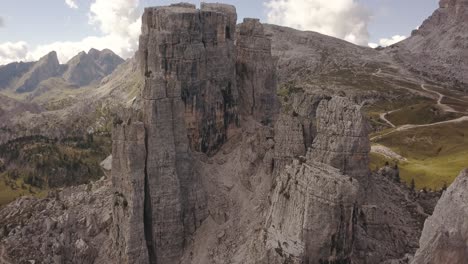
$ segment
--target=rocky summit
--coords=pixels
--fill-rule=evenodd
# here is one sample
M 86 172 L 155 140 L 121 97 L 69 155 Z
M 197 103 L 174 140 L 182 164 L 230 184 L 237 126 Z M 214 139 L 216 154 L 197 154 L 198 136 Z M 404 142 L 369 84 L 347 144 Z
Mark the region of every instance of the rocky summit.
M 467 90 L 468 82 L 466 61 L 468 60 L 468 55 L 466 51 L 468 47 L 468 0 L 440 0 L 439 7 L 418 29 L 413 31 L 411 37 L 395 46 L 391 51 L 400 60 L 409 66 L 412 70 L 435 79 L 449 82 L 454 86 L 462 90 Z
M 10 189 L 34 192 L 33 183 L 56 183 L 56 188 L 32 197 L 22 197 L 0 208 L 0 263 L 161 264 L 351 264 L 465 263 L 468 257 L 466 228 L 467 170 L 463 171 L 448 189 L 435 192 L 422 188 L 413 181 L 409 186 L 401 178 L 408 170 L 407 164 L 413 160 L 402 144 L 390 150 L 383 145 L 401 143 L 417 147 L 423 134 L 424 148 L 435 143 L 427 131 L 411 134 L 413 130 L 446 125 L 461 137 L 457 126 L 465 121 L 462 98 L 455 89 L 449 93 L 433 83 L 440 77 L 429 74 L 437 69 L 422 61 L 433 42 L 434 21 L 460 21 L 465 19 L 465 1 L 453 0 L 440 2 L 440 8 L 409 40 L 379 51 L 358 46 L 315 33 L 262 24 L 258 19 L 246 18 L 239 25 L 235 6 L 203 2 L 199 7 L 186 3 L 144 8 L 138 53 L 125 62 L 109 50 L 82 52 L 62 66 L 53 52 L 37 62 L 9 64 L 0 68 L 0 89 L 17 96 L 28 95 L 28 104 L 1 94 L 0 129 L 0 173 L 16 178 L 7 182 Z M 401 112 L 409 113 L 422 106 L 405 105 L 407 100 L 420 100 L 423 106 L 435 98 L 436 106 L 430 105 L 435 123 L 399 124 L 407 117 L 391 118 Z M 66 85 L 67 97 L 43 102 L 43 96 L 55 92 L 55 85 Z M 80 186 L 59 185 L 69 179 L 57 177 L 57 173 L 70 174 Z M 84 181 L 81 175 L 92 172 L 106 176 L 94 181 Z M 451 68 L 453 75 L 445 83 L 462 83 L 464 77 Z M 22 182 L 18 160 L 27 161 L 26 182 Z M 401 109 L 377 111 L 397 99 Z M 376 149 L 395 160 L 375 161 Z M 96 173 L 88 163 L 102 165 L 102 172 Z M 34 127 L 32 134 L 20 134 L 24 127 Z M 33 167 L 42 172 L 41 177 L 28 173 Z M 457 119 L 443 120 L 440 111 Z M 443 48 L 434 57 L 446 58 Z M 443 155 L 447 147 L 441 147 L 436 155 Z M 57 164 L 57 170 L 45 170 L 52 164 Z M 21 115 L 21 122 L 11 116 Z M 447 63 L 457 60 L 451 56 Z

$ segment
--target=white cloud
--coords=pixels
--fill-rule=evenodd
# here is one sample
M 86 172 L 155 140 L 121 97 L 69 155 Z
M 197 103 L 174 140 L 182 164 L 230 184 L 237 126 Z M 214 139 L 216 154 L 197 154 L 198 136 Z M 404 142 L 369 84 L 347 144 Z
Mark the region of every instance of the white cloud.
M 2 17 L 0 17 L 0 28 L 3 27 L 4 27 L 4 21 Z
M 368 46 L 372 48 L 375 48 L 379 46 L 385 47 L 390 46 L 403 40 L 407 38 L 406 36 L 396 35 L 395 35 L 390 38 L 382 38 L 379 40 L 379 44 L 375 43 L 368 43 Z
M 302 30 L 309 30 L 343 39 L 359 45 L 367 45 L 369 37 L 368 28 L 368 24 L 370 20 L 370 12 L 355 0 L 267 0 L 264 3 L 267 13 L 267 21 L 271 23 L 296 28 Z
M 0 46 L 0 65 L 1 65 L 16 61 L 26 60 L 28 53 L 28 48 L 27 43 L 23 41 L 18 41 L 20 42 L 11 42 L 1 43 Z
M 65 0 L 66 5 L 70 8 L 75 9 L 79 8 L 78 7 L 78 6 L 75 1 L 76 0 Z
M 123 36 L 134 36 L 140 33 L 140 17 L 141 15 L 138 9 L 139 0 L 95 0 L 95 2 L 91 4 L 89 16 L 89 22 L 93 25 L 98 26 L 103 33 L 108 34 L 117 34 Z
M 88 51 L 90 48 L 103 49 L 107 48 L 112 50 L 123 58 L 127 58 L 133 55 L 137 48 L 138 44 L 138 39 L 141 28 L 141 15 L 138 10 L 139 0 L 93 0 L 89 13 L 89 23 L 97 28 L 101 32 L 102 36 L 90 36 L 78 41 L 59 41 L 38 46 L 32 49 L 28 48 L 27 42 L 20 42 L 22 44 L 19 55 L 13 51 L 11 43 L 0 44 L 0 47 L 7 46 L 12 53 L 0 51 L 0 65 L 17 60 L 37 60 L 51 51 L 55 50 L 61 63 L 65 63 L 74 56 L 83 51 Z M 4 51 L 9 51 L 5 48 Z
M 406 36 L 396 35 L 394 37 L 393 35 L 390 39 L 384 38 L 380 39 L 379 41 L 380 45 L 384 47 L 392 45 L 401 41 L 407 38 Z

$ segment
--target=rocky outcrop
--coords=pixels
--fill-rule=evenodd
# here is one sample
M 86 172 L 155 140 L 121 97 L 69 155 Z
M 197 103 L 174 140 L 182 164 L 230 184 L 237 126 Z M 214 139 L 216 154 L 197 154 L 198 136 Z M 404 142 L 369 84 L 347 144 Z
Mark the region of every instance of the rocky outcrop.
M 29 92 L 35 89 L 38 84 L 43 81 L 52 77 L 58 76 L 61 72 L 61 68 L 57 56 L 57 52 L 53 51 L 43 57 L 37 62 L 34 65 L 30 70 L 21 77 L 15 85 L 14 89 L 19 93 Z
M 111 260 L 107 257 L 109 254 L 107 245 L 109 237 L 108 232 L 112 223 L 112 190 L 110 182 L 103 179 L 94 183 L 50 192 L 49 197 L 41 199 L 29 197 L 23 197 L 0 209 L 0 263 L 81 263 L 85 264 L 100 263 L 119 263 Z
M 144 207 L 144 219 L 139 219 L 144 228 L 147 249 L 150 263 L 177 263 L 182 255 L 190 237 L 207 216 L 205 192 L 200 184 L 198 173 L 194 166 L 192 151 L 198 151 L 210 154 L 216 151 L 238 125 L 234 38 L 230 33 L 235 27 L 236 15 L 233 6 L 204 4 L 200 11 L 190 4 L 178 4 L 169 7 L 147 8 L 143 16 L 143 22 L 139 53 L 142 72 L 145 76 L 145 86 L 142 92 L 142 108 L 145 132 L 146 153 L 144 159 L 145 166 Z M 122 170 L 113 168 L 116 176 Z M 141 248 L 138 244 L 129 247 Z M 130 153 L 119 153 L 124 157 Z M 122 188 L 115 185 L 117 190 Z M 114 146 L 119 143 L 114 141 Z
M 237 58 L 236 65 L 239 90 L 240 103 L 239 107 L 241 114 L 247 116 L 251 115 L 259 122 L 266 124 L 270 124 L 275 120 L 279 110 L 278 101 L 276 94 L 277 81 L 276 72 L 276 64 L 271 54 L 271 41 L 265 34 L 263 26 L 258 19 L 244 19 L 243 23 L 239 25 L 237 33 Z
M 267 263 L 350 263 L 355 234 L 358 211 L 357 203 L 359 182 L 341 174 L 339 170 L 328 165 L 311 161 L 302 164 L 296 159 L 292 165 L 287 167 L 277 179 L 271 200 L 272 205 L 266 221 L 266 231 Z
M 444 193 L 437 204 L 433 214 L 426 220 L 419 244 L 420 246 L 411 264 L 425 264 L 448 263 L 459 264 L 466 263 L 468 256 L 468 226 L 466 220 L 468 216 L 468 209 L 467 205 L 468 197 L 468 170 L 464 169 L 454 182 Z
M 139 209 L 127 215 L 118 210 L 113 212 L 121 224 L 115 223 L 119 236 L 125 238 L 119 253 L 123 262 L 134 262 L 137 255 L 132 252 L 141 252 L 141 240 L 134 239 L 130 233 L 140 234 L 143 228 L 150 263 L 178 263 L 191 237 L 208 215 L 206 195 L 192 153 L 197 152 L 214 155 L 227 140 L 238 133 L 240 125 L 240 114 L 244 115 L 246 124 L 252 118 L 271 126 L 279 107 L 275 98 L 274 64 L 266 64 L 272 60 L 268 39 L 263 34 L 261 23 L 257 21 L 249 24 L 239 37 L 242 44 L 239 48 L 235 44 L 235 32 L 237 17 L 234 6 L 219 4 L 202 4 L 199 10 L 190 4 L 177 4 L 166 7 L 146 8 L 143 17 L 142 33 L 140 40 L 139 59 L 142 73 L 145 77 L 145 85 L 142 92 L 141 109 L 144 129 L 133 129 L 120 124 L 113 133 L 144 133 L 145 149 L 141 157 L 130 153 L 125 138 L 119 140 L 114 136 L 113 157 L 117 157 L 112 166 L 115 190 Z M 243 187 L 251 188 L 250 178 L 257 170 L 257 158 L 250 159 L 246 157 L 242 180 Z M 239 89 L 249 89 L 250 95 L 254 94 L 258 101 L 249 112 L 239 111 L 238 104 L 247 104 L 239 96 Z M 140 185 L 142 176 L 129 168 L 135 158 L 144 159 L 144 188 Z M 246 78 L 258 78 L 259 82 L 246 85 Z M 236 65 L 241 65 L 250 72 L 238 71 Z M 127 160 L 127 166 L 114 166 Z M 119 182 L 132 182 L 129 188 Z M 266 167 L 270 167 L 272 162 L 267 162 Z M 241 56 L 235 55 L 241 49 Z M 140 218 L 142 208 L 144 217 Z M 143 208 L 141 201 L 144 193 Z M 273 135 L 268 139 L 272 141 Z
M 279 116 L 275 126 L 274 143 L 275 141 L 274 156 L 274 164 L 275 172 L 281 172 L 285 167 L 287 165 L 291 164 L 292 160 L 296 158 L 296 159 L 302 156 L 305 156 L 307 150 L 304 138 L 304 130 L 298 116 L 292 116 L 284 114 L 279 115 Z
M 365 116 L 361 112 L 361 108 L 355 105 L 347 99 L 342 97 L 334 97 L 330 100 L 322 100 L 317 109 L 317 119 L 316 123 L 317 131 L 317 135 L 314 140 L 310 152 L 308 152 L 308 159 L 327 164 L 339 169 L 342 173 L 357 178 L 364 186 L 370 173 L 368 166 L 369 162 L 370 143 L 368 138 L 369 130 L 369 126 Z
M 143 31 L 141 35 L 139 52 L 143 62 L 142 69 L 146 77 L 146 86 L 143 92 L 144 100 L 173 101 L 177 102 L 172 106 L 180 116 L 177 116 L 183 138 L 188 134 L 190 149 L 206 153 L 214 153 L 239 124 L 237 109 L 238 93 L 236 84 L 234 36 L 230 34 L 234 31 L 236 18 L 234 6 L 223 6 L 229 13 L 224 13 L 212 10 L 221 10 L 222 5 L 213 5 L 205 4 L 200 11 L 190 5 L 174 5 L 169 7 L 147 8 L 143 18 Z

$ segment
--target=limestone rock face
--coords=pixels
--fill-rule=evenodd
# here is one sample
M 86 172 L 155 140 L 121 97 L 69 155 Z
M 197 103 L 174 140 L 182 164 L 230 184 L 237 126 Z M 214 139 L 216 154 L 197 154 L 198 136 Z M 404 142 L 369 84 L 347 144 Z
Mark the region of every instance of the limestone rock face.
M 328 165 L 311 161 L 302 164 L 296 159 L 292 166 L 288 166 L 281 175 L 277 178 L 276 185 L 271 198 L 272 206 L 268 215 L 266 225 L 266 243 L 268 251 L 268 263 L 286 263 L 284 261 L 292 261 L 287 263 L 349 263 L 354 241 L 358 210 L 357 203 L 359 185 L 358 181 L 341 174 L 339 170 Z
M 236 82 L 234 35 L 236 16 L 234 7 L 218 4 L 214 5 L 204 4 L 199 11 L 193 6 L 185 4 L 156 8 L 147 8 L 143 17 L 143 26 L 139 52 L 143 62 L 142 67 L 146 77 L 146 84 L 142 97 L 147 100 L 157 100 L 161 104 L 170 103 L 177 111 L 181 129 L 187 132 L 189 140 L 187 144 L 195 151 L 213 154 L 230 135 L 231 131 L 239 125 L 237 112 L 238 94 Z M 219 12 L 228 9 L 227 13 Z
M 339 169 L 344 174 L 351 176 L 360 180 L 361 184 L 366 184 L 369 173 L 368 165 L 369 161 L 370 142 L 368 138 L 369 126 L 365 117 L 361 112 L 360 107 L 355 105 L 345 98 L 341 97 L 334 97 L 330 100 L 322 100 L 317 109 L 317 119 L 316 123 L 317 131 L 317 135 L 314 140 L 310 152 L 308 152 L 308 158 L 315 161 L 327 164 Z
M 57 76 L 61 73 L 61 68 L 57 56 L 57 52 L 53 51 L 43 57 L 37 62 L 34 65 L 28 72 L 23 75 L 15 85 L 15 90 L 19 93 L 29 92 L 36 88 L 36 87 L 41 81 Z
M 444 193 L 437 204 L 434 211 L 433 215 L 426 220 L 420 241 L 420 247 L 416 254 L 412 264 L 425 264 L 448 263 L 459 264 L 466 263 L 468 256 L 468 225 L 467 221 L 468 215 L 468 170 L 465 169 Z
M 234 6 L 219 4 L 202 4 L 199 11 L 194 5 L 182 3 L 164 7 L 146 8 L 144 13 L 138 58 L 145 83 L 141 96 L 141 112 L 142 124 L 131 122 L 139 118 L 134 116 L 114 130 L 112 176 L 119 203 L 127 204 L 131 209 L 120 208 L 114 209 L 115 222 L 114 226 L 115 242 L 119 259 L 124 263 L 179 263 L 195 232 L 202 224 L 208 215 L 207 198 L 195 157 L 202 155 L 214 156 L 224 143 L 240 131 L 239 104 L 245 105 L 239 94 L 238 87 L 245 86 L 246 78 L 259 78 L 260 81 L 248 87 L 259 103 L 252 106 L 254 111 L 244 112 L 245 128 L 257 120 L 269 125 L 264 131 L 271 131 L 271 123 L 279 107 L 276 102 L 275 64 L 260 64 L 272 61 L 269 41 L 263 34 L 261 23 L 257 21 L 251 26 L 252 30 L 240 36 L 242 44 L 240 48 L 235 45 L 237 16 Z M 259 163 L 263 164 L 263 171 L 271 173 L 273 156 L 272 150 L 260 158 L 255 151 L 245 152 L 240 178 L 242 185 L 248 189 L 252 189 L 251 183 Z M 260 145 L 269 150 L 274 146 L 273 133 Z M 253 74 L 237 71 L 236 60 L 247 67 Z M 242 50 L 243 56 L 236 56 L 237 50 Z M 149 258 L 142 258 L 142 254 Z
M 276 64 L 271 54 L 271 41 L 265 34 L 263 26 L 258 19 L 244 19 L 243 23 L 239 25 L 237 35 L 237 61 L 236 65 L 237 71 L 237 77 L 239 88 L 240 103 L 239 108 L 242 115 L 251 115 L 258 121 L 264 124 L 271 124 L 276 118 L 279 109 L 276 94 L 277 81 L 276 72 Z
M 145 231 L 144 218 L 145 214 L 144 209 L 145 203 L 145 160 L 146 153 L 145 136 L 145 129 L 143 123 L 137 122 L 133 124 L 127 124 L 115 126 L 113 132 L 112 183 L 115 190 L 114 196 L 113 215 L 113 230 L 112 234 L 113 242 L 113 247 L 118 254 L 119 263 L 149 263 L 149 257 Z
M 276 172 L 280 172 L 287 165 L 291 163 L 293 159 L 298 158 L 301 156 L 305 156 L 306 152 L 306 146 L 304 138 L 304 130 L 302 125 L 298 117 L 296 117 L 284 114 L 280 114 L 275 125 L 275 133 L 274 138 L 275 142 L 274 157 L 274 167 Z

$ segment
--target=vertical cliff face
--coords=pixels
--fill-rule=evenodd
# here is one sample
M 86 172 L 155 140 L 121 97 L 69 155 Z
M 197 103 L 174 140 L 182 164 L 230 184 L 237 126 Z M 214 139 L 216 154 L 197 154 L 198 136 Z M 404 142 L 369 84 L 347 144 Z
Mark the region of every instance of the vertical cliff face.
M 246 19 L 235 32 L 237 18 L 234 7 L 220 4 L 203 4 L 199 10 L 189 4 L 177 4 L 170 6 L 145 9 L 139 53 L 140 66 L 146 82 L 141 95 L 141 115 L 126 120 L 115 128 L 113 152 L 114 158 L 112 175 L 116 199 L 114 210 L 114 245 L 117 250 L 117 259 L 123 263 L 193 263 L 192 258 L 200 260 L 194 263 L 225 263 L 233 259 L 235 263 L 319 263 L 323 261 L 346 263 L 350 261 L 354 243 L 360 183 L 369 175 L 367 167 L 369 147 L 367 124 L 359 108 L 344 98 L 315 97 L 309 100 L 294 103 L 294 113 L 278 115 L 279 107 L 276 95 L 276 75 L 275 64 L 271 54 L 271 42 L 264 33 L 262 24 L 256 19 Z M 205 241 L 217 248 L 233 248 L 221 251 L 219 256 L 207 257 L 208 248 L 199 249 L 198 244 L 205 245 Z M 260 250 L 252 254 L 240 254 L 248 238 Z M 234 229 L 226 229 L 226 241 L 213 232 L 224 225 L 233 225 Z M 265 238 L 255 235 L 258 225 L 263 226 Z M 216 236 L 220 245 L 212 244 Z M 225 167 L 225 175 L 217 175 Z M 207 208 L 219 204 L 222 208 Z M 224 145 L 232 137 L 230 144 Z
M 143 26 L 139 52 L 146 81 L 143 97 L 145 101 L 173 101 L 174 112 L 180 114 L 177 123 L 184 138 L 188 136 L 188 144 L 193 150 L 210 154 L 214 153 L 231 134 L 231 130 L 239 125 L 237 111 L 238 95 L 236 82 L 234 34 L 236 17 L 234 6 L 218 5 L 203 4 L 201 10 L 197 10 L 194 6 L 185 4 L 154 8 L 147 8 L 143 17 Z
M 145 158 L 146 154 L 145 137 L 145 129 L 143 123 L 137 121 L 136 123 L 124 124 L 114 127 L 113 136 L 112 183 L 116 191 L 113 198 L 114 202 L 113 216 L 114 222 L 114 226 L 112 235 L 113 241 L 113 246 L 116 250 L 118 259 L 123 263 L 148 263 L 148 253 L 147 244 L 145 238 L 144 213 L 145 191 Z
M 360 180 L 361 184 L 365 184 L 370 173 L 368 166 L 369 162 L 370 143 L 368 138 L 369 130 L 369 126 L 364 115 L 362 115 L 360 107 L 355 105 L 345 98 L 339 97 L 334 97 L 330 100 L 322 100 L 317 109 L 317 135 L 314 140 L 312 145 L 311 150 L 308 154 L 309 159 L 319 162 L 327 164 L 339 169 L 344 174 L 351 176 Z
M 275 120 L 279 109 L 276 94 L 277 81 L 276 74 L 276 64 L 271 54 L 271 40 L 265 36 L 263 25 L 256 19 L 244 19 L 244 21 L 239 27 L 237 35 L 237 61 L 236 65 L 237 71 L 239 89 L 240 103 L 239 108 L 242 115 L 251 115 L 259 122 L 266 124 L 270 124 Z
M 117 127 L 114 147 L 116 167 L 113 171 L 114 188 L 132 208 L 114 209 L 114 215 L 120 224 L 115 232 L 124 241 L 118 245 L 121 261 L 127 263 L 142 261 L 135 252 L 144 254 L 141 237 L 145 239 L 146 253 L 149 263 L 177 263 L 188 244 L 191 236 L 207 216 L 207 198 L 197 170 L 192 152 L 201 152 L 213 156 L 225 142 L 236 133 L 240 125 L 240 115 L 252 116 L 259 121 L 270 124 L 278 110 L 275 97 L 274 64 L 264 65 L 250 60 L 266 60 L 262 63 L 272 62 L 269 43 L 263 33 L 261 25 L 257 20 L 253 26 L 256 30 L 240 37 L 243 44 L 241 56 L 235 56 L 239 48 L 235 46 L 237 14 L 233 6 L 218 4 L 202 4 L 199 10 L 189 4 L 178 4 L 165 7 L 147 8 L 143 16 L 142 33 L 140 38 L 139 57 L 141 71 L 145 78 L 145 85 L 142 92 L 142 124 Z M 238 104 L 246 105 L 239 97 L 238 79 L 245 83 L 247 73 L 236 71 L 236 59 L 253 72 L 247 77 L 262 80 L 248 85 L 249 94 L 258 97 L 258 103 L 252 106 L 253 111 L 239 112 Z M 140 155 L 134 155 L 129 145 L 131 141 L 121 136 L 127 129 L 129 133 L 138 133 L 138 140 L 145 139 Z M 133 172 L 129 168 L 135 159 L 144 160 Z M 262 40 L 257 48 L 256 38 Z M 137 141 L 138 147 L 143 142 Z M 126 135 L 129 139 L 135 136 Z

